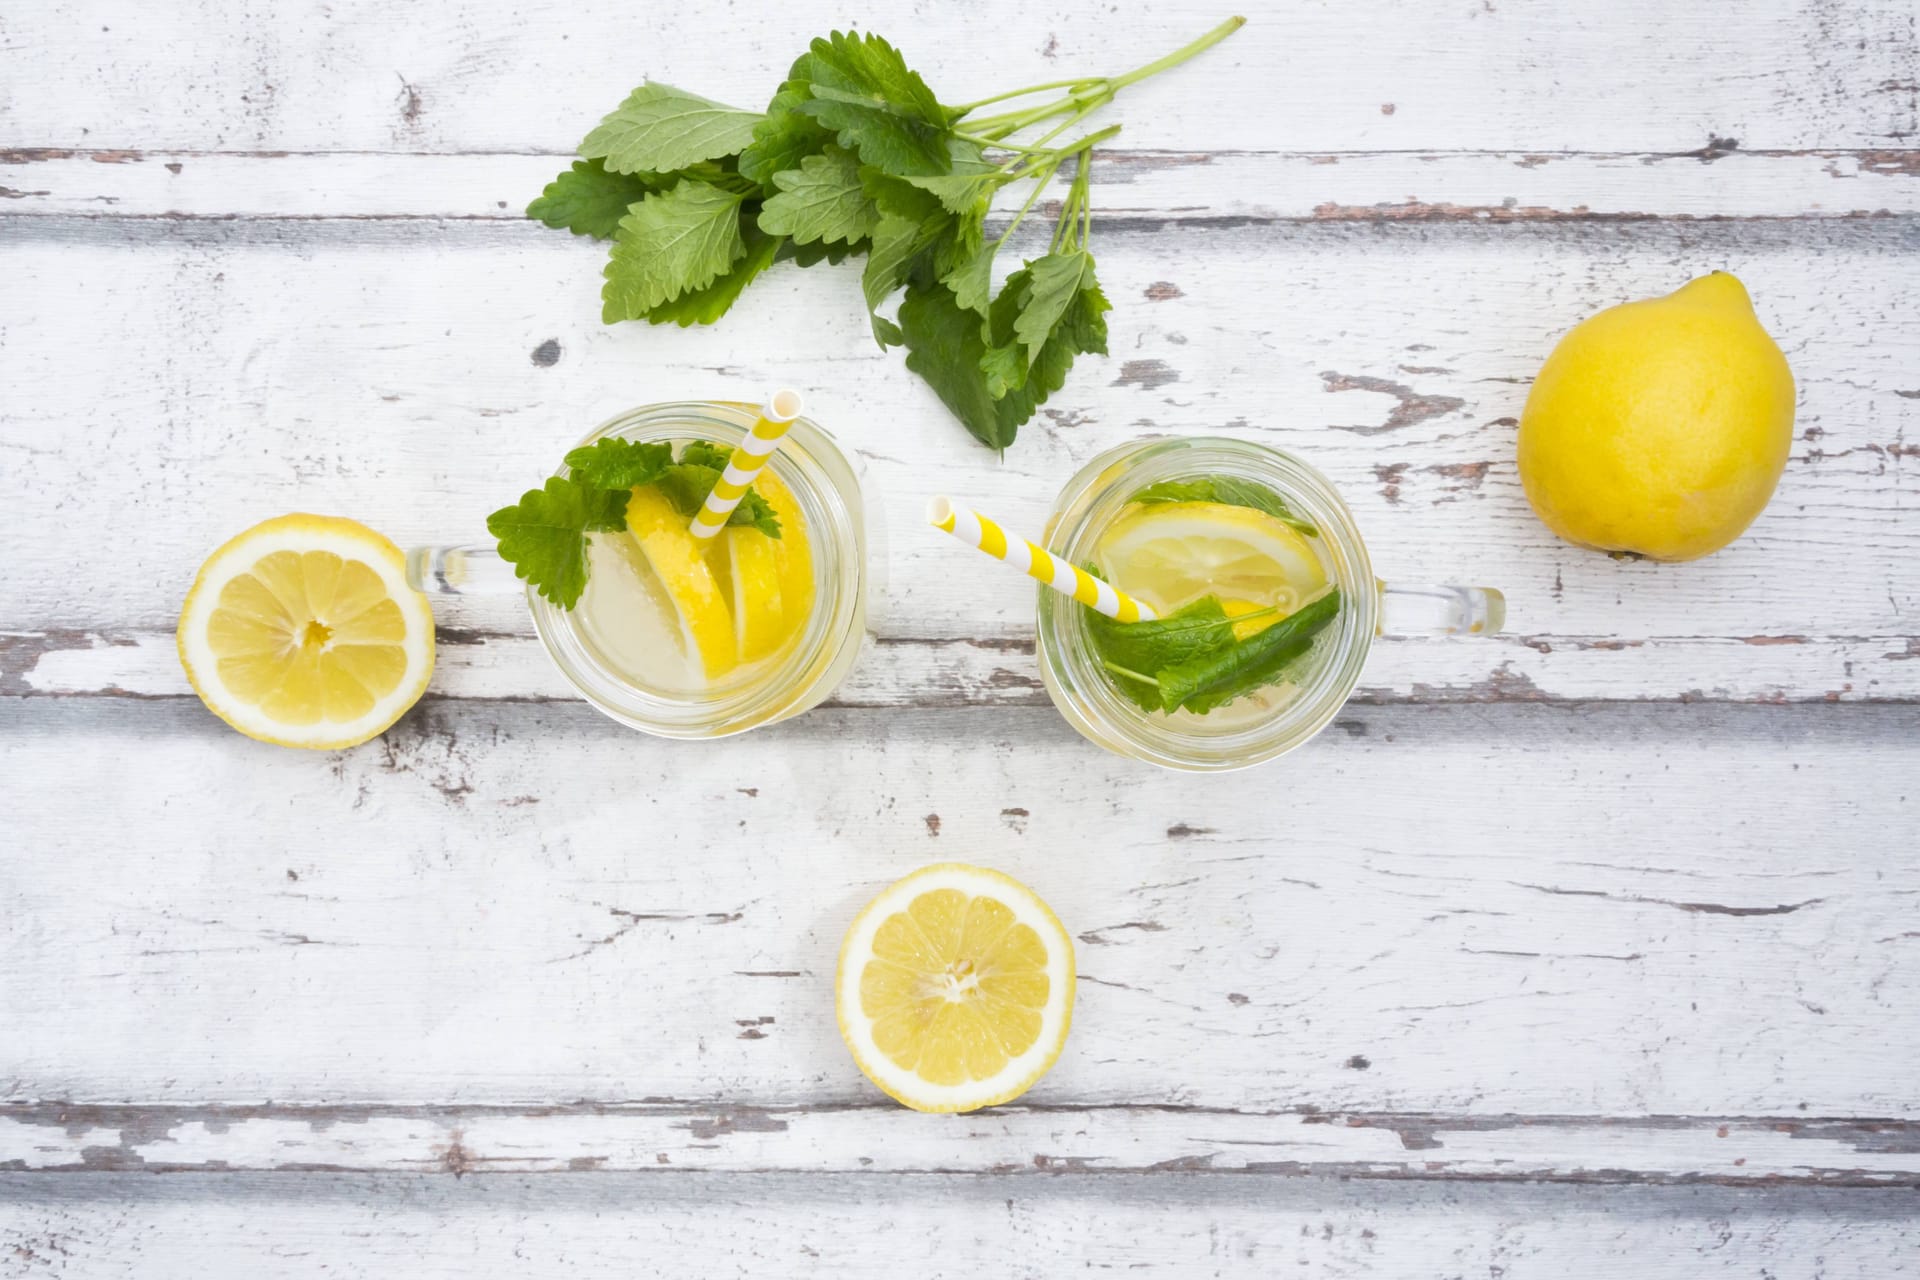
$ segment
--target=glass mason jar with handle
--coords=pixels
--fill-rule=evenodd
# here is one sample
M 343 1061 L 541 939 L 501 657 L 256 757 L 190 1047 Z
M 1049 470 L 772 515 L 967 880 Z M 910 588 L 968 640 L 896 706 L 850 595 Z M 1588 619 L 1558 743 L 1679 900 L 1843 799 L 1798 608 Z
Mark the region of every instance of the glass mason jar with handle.
M 623 560 L 601 544 L 590 547 L 588 592 L 573 610 L 562 609 L 522 581 L 491 544 L 412 548 L 406 554 L 410 582 L 428 594 L 525 594 L 537 636 L 561 673 L 591 705 L 623 724 L 661 737 L 685 739 L 722 737 L 789 718 L 818 705 L 844 680 L 871 631 L 870 607 L 879 596 L 873 566 L 880 564 L 874 515 L 862 498 L 860 464 L 817 424 L 803 416 L 794 420 L 781 447 L 767 463 L 763 493 L 778 494 L 783 538 L 802 538 L 811 578 L 810 605 L 780 649 L 759 662 L 742 662 L 716 678 L 688 677 L 681 636 L 645 630 L 621 634 L 650 611 L 672 618 L 670 600 L 656 599 L 652 610 L 613 607 L 596 599 L 596 575 L 622 572 Z M 608 437 L 679 445 L 701 440 L 732 447 L 744 439 L 759 415 L 756 405 L 703 401 L 656 404 L 615 415 L 578 442 L 584 446 Z M 649 662 L 647 647 L 673 651 L 671 663 Z M 626 539 L 628 535 L 592 534 L 590 539 Z
M 1162 482 L 1233 476 L 1279 493 L 1293 513 L 1312 522 L 1327 579 L 1341 592 L 1342 608 L 1301 664 L 1297 685 L 1270 702 L 1246 700 L 1210 714 L 1148 712 L 1119 692 L 1094 647 L 1082 605 L 1049 589 L 1038 591 L 1037 651 L 1044 685 L 1057 708 L 1085 737 L 1115 752 L 1181 771 L 1225 771 L 1262 763 L 1306 742 L 1332 720 L 1357 685 L 1373 641 L 1379 635 L 1487 635 L 1505 626 L 1504 596 L 1492 588 L 1439 585 L 1386 585 L 1376 578 L 1364 543 L 1347 506 L 1326 478 L 1296 457 L 1266 446 L 1223 437 L 1142 439 L 1095 457 L 1068 482 L 1050 513 L 1043 542 L 1049 551 L 1075 565 L 1091 563 L 1102 534 L 1143 489 Z

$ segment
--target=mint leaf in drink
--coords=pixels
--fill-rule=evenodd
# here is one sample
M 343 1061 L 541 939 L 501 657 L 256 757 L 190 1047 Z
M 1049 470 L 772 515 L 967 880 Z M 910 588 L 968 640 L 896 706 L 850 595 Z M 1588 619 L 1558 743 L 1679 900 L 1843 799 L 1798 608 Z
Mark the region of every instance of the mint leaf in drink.
M 806 157 L 797 168 L 774 173 L 772 181 L 779 192 L 765 201 L 758 218 L 765 231 L 789 237 L 797 243 L 845 241 L 851 243 L 868 238 L 878 221 L 878 210 L 861 185 L 859 158 L 840 147 L 830 145 L 820 154 Z
M 1266 486 L 1239 477 L 1198 477 L 1157 482 L 1134 494 L 1129 501 L 1147 504 L 1175 502 L 1213 502 L 1259 510 L 1275 517 L 1306 536 L 1318 536 L 1318 529 L 1313 523 L 1294 514 L 1280 495 Z
M 500 556 L 515 566 L 516 575 L 534 585 L 541 595 L 565 610 L 575 607 L 587 583 L 586 538 L 587 533 L 623 530 L 629 491 L 602 489 L 561 477 L 551 477 L 542 489 L 528 490 L 517 504 L 496 511 L 487 518 L 488 531 L 497 541 Z
M 1014 335 L 1026 350 L 1027 362 L 1030 366 L 1084 290 L 1097 289 L 1092 256 L 1083 250 L 1065 253 L 1050 253 L 1027 264 L 1028 282 L 1019 299 L 1019 313 L 1013 322 Z
M 593 445 L 577 448 L 565 454 L 565 462 L 574 479 L 594 488 L 623 490 L 654 482 L 672 459 L 672 446 L 663 442 L 640 442 L 611 437 L 598 440 Z
M 1331 589 L 1289 615 L 1244 640 L 1216 652 L 1204 653 L 1156 671 L 1162 709 L 1168 712 L 1183 708 L 1201 715 L 1270 683 L 1286 665 L 1306 652 L 1316 635 L 1337 617 L 1341 602 L 1339 590 Z
M 1120 623 L 1088 608 L 1084 615 L 1093 644 L 1104 660 L 1146 675 L 1217 653 L 1233 645 L 1237 618 L 1229 617 L 1217 596 L 1207 595 L 1159 619 Z
M 950 117 L 918 74 L 908 68 L 901 54 L 879 35 L 834 32 L 812 42 L 806 66 L 794 68 L 807 79 L 808 98 L 794 108 L 836 132 L 841 146 L 857 152 L 863 162 L 900 175 L 930 175 L 950 173 L 949 139 Z
M 608 170 L 618 173 L 669 173 L 700 161 L 736 155 L 753 141 L 753 130 L 762 117 L 757 113 L 730 107 L 667 85 L 648 82 L 633 91 L 627 99 L 590 132 L 580 146 L 580 154 L 587 159 L 603 158 Z
M 682 445 L 678 461 L 682 463 L 712 468 L 723 472 L 731 459 L 733 448 L 713 442 L 704 440 L 691 440 Z
M 608 265 L 604 268 L 603 319 L 610 323 L 619 319 L 644 317 L 651 310 L 686 293 L 705 288 L 747 252 L 739 219 L 742 196 L 699 181 L 683 180 L 670 191 L 648 197 L 621 219 Z
M 648 173 L 621 174 L 608 171 L 600 159 L 574 162 L 569 170 L 562 173 L 526 208 L 527 215 L 551 227 L 604 240 L 611 239 L 631 205 L 674 184 L 672 177 Z
M 681 513 L 691 519 L 700 509 L 723 474 L 724 465 L 717 467 L 695 462 L 678 462 L 665 468 L 658 482 L 660 489 Z M 781 537 L 779 521 L 770 504 L 755 490 L 750 487 L 727 519 L 727 524 L 752 526 L 771 537 Z
M 723 273 L 701 288 L 690 290 L 648 309 L 645 318 L 653 325 L 672 323 L 683 327 L 714 323 L 728 310 L 757 276 L 772 264 L 791 243 L 780 237 L 768 235 L 757 226 L 750 215 L 742 215 L 740 229 L 746 252 Z

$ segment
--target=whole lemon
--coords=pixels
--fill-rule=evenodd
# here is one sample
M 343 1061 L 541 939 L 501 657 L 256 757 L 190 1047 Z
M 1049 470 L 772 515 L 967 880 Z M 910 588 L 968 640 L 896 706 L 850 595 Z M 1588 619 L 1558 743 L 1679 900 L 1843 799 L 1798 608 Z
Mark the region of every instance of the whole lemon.
M 1766 506 L 1784 469 L 1792 439 L 1796 387 L 1783 353 L 1757 320 L 1746 288 L 1731 274 L 1715 271 L 1666 296 L 1614 306 L 1581 322 L 1552 350 L 1532 388 L 1518 428 L 1518 469 L 1532 508 L 1555 534 L 1578 544 L 1676 562 L 1708 555 L 1736 539 Z

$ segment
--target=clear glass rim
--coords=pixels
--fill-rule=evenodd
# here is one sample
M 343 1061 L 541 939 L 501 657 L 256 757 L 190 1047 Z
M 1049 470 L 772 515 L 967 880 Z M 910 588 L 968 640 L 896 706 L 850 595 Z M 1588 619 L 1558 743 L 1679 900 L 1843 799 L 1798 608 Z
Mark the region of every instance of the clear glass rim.
M 859 599 L 866 588 L 865 545 L 860 522 L 838 480 L 815 459 L 816 453 L 832 456 L 852 475 L 853 465 L 829 432 L 803 415 L 789 429 L 789 446 L 774 454 L 768 465 L 800 504 L 810 532 L 815 578 L 815 606 L 804 634 L 775 667 L 744 679 L 724 680 L 697 695 L 646 689 L 606 665 L 579 633 L 571 614 L 529 588 L 526 595 L 536 632 L 552 660 L 585 700 L 616 721 L 658 736 L 685 739 L 722 737 L 775 721 L 812 705 L 820 684 L 834 677 L 835 658 L 846 644 L 858 642 Z M 638 407 L 612 416 L 581 438 L 574 448 L 614 435 L 637 440 L 707 440 L 733 446 L 746 436 L 757 417 L 756 406 L 742 402 L 672 401 Z M 564 463 L 554 474 L 568 475 Z
M 1043 681 L 1058 710 L 1084 735 L 1106 747 L 1170 769 L 1213 772 L 1240 769 L 1271 760 L 1309 740 L 1331 721 L 1358 685 L 1379 619 L 1378 585 L 1352 513 L 1329 481 L 1306 462 L 1270 446 L 1227 437 L 1160 437 L 1135 441 L 1106 451 L 1081 468 L 1062 491 L 1049 518 L 1046 548 L 1078 565 L 1091 559 L 1096 537 L 1140 488 L 1164 480 L 1226 474 L 1269 484 L 1318 527 L 1344 601 L 1330 660 L 1322 663 L 1297 697 L 1269 718 L 1240 728 L 1208 732 L 1145 713 L 1117 692 L 1099 664 L 1080 607 L 1047 588 L 1039 589 L 1036 642 Z

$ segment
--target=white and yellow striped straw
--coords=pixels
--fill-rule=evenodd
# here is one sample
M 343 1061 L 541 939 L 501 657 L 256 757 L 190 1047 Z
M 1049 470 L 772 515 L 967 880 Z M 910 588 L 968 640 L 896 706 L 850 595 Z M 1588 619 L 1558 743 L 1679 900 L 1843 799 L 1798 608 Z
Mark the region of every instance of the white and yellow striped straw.
M 769 396 L 747 437 L 733 450 L 728 466 L 691 523 L 690 531 L 696 539 L 709 539 L 718 533 L 750 487 L 754 478 L 781 444 L 792 423 L 803 411 L 802 396 L 795 390 L 781 389 Z
M 1008 533 L 992 520 L 945 497 L 937 497 L 928 505 L 927 516 L 929 523 L 992 557 L 1017 568 L 1046 585 L 1120 622 L 1152 621 L 1159 615 L 1150 607 L 1026 539 Z

